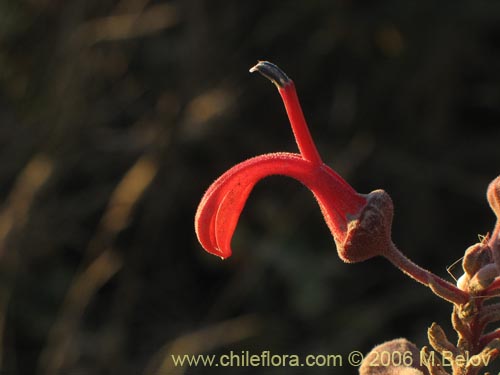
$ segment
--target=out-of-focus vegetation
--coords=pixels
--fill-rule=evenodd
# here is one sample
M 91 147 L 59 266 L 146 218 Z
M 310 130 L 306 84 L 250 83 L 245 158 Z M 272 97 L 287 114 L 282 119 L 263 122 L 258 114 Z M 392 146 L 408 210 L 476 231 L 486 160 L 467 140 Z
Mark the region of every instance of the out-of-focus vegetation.
M 500 3 L 493 1 L 326 1 L 193 1 L 4 0 L 0 4 L 0 227 L 0 367 L 8 374 L 197 374 L 220 373 L 220 369 L 196 368 L 172 369 L 168 353 L 227 353 L 231 350 L 306 355 L 367 351 L 375 344 L 402 335 L 422 346 L 431 321 L 447 326 L 451 307 L 380 259 L 349 266 L 338 260 L 333 242 L 310 193 L 295 182 L 279 177 L 265 179 L 251 196 L 233 242 L 234 256 L 224 262 L 204 252 L 196 241 L 193 228 L 194 211 L 204 191 L 217 176 L 236 163 L 259 153 L 296 150 L 278 94 L 270 82 L 246 72 L 259 58 L 276 62 L 295 80 L 312 133 L 325 160 L 362 193 L 384 187 L 395 202 L 394 240 L 416 262 L 451 280 L 444 268 L 462 256 L 465 248 L 492 229 L 494 217 L 485 201 L 486 184 L 500 172 Z M 237 368 L 232 373 L 286 374 L 303 373 L 303 368 Z M 357 370 L 344 364 L 344 368 L 308 368 L 309 373 L 354 374 Z

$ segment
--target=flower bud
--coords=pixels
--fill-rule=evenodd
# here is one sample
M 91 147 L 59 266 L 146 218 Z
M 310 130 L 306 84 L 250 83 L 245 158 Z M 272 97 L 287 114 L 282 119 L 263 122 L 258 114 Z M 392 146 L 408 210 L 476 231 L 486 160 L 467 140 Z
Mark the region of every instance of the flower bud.
M 500 271 L 500 175 L 490 183 L 487 192 L 487 198 L 489 203 L 497 218 L 497 221 L 490 240 L 489 243 L 495 263 Z
M 486 245 L 481 243 L 476 244 L 471 246 L 466 250 L 463 260 L 462 265 L 465 272 L 471 277 L 481 268 L 488 264 L 492 262 L 491 252 L 490 248 Z
M 469 290 L 469 286 L 470 278 L 469 274 L 465 273 L 457 280 L 457 287 L 462 290 L 466 292 L 470 291 Z
M 359 369 L 359 375 L 419 375 L 428 374 L 427 370 L 422 367 L 420 362 L 420 351 L 413 343 L 404 338 L 399 338 L 381 344 L 373 348 L 365 357 Z M 397 358 L 402 360 L 387 363 L 381 359 L 388 355 L 384 353 L 389 353 L 391 358 Z
M 469 283 L 469 291 L 474 294 L 481 292 L 489 286 L 498 275 L 498 271 L 496 266 L 494 263 L 490 263 L 479 270 L 471 279 Z
M 500 220 L 500 176 L 498 176 L 491 182 L 488 188 L 487 193 L 487 198 L 490 205 L 490 206 L 499 220 Z

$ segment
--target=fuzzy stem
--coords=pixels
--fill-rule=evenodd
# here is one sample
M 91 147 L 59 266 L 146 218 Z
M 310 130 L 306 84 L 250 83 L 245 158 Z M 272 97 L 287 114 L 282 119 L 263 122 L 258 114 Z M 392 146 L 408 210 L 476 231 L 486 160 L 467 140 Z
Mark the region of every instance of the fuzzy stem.
M 384 255 L 389 261 L 403 272 L 415 280 L 430 288 L 440 297 L 456 304 L 465 304 L 469 299 L 469 295 L 452 284 L 446 281 L 429 271 L 417 265 L 399 251 L 395 245 L 392 242 L 389 250 Z
M 309 131 L 296 91 L 293 81 L 277 66 L 267 61 L 261 61 L 249 70 L 252 72 L 257 71 L 270 80 L 276 85 L 281 96 L 289 119 L 296 142 L 300 152 L 303 157 L 315 165 L 322 165 L 323 163 Z
M 485 306 L 481 309 L 479 322 L 481 330 L 481 331 L 490 323 L 500 320 L 500 303 L 493 303 L 495 304 L 490 304 Z
M 485 346 L 490 342 L 495 339 L 500 338 L 500 329 L 494 331 L 489 333 L 482 336 L 481 337 L 479 341 L 480 347 L 484 347 Z

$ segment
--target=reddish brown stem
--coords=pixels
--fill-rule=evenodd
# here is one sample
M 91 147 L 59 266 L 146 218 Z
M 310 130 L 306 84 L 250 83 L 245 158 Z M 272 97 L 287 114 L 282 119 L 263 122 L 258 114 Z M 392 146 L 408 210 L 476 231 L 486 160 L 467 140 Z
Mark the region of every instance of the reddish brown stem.
M 489 333 L 482 336 L 481 337 L 479 341 L 480 347 L 482 348 L 488 344 L 488 343 L 497 338 L 500 338 L 500 329 L 494 331 Z
M 452 284 L 446 281 L 429 271 L 417 265 L 399 251 L 393 242 L 387 252 L 383 255 L 393 264 L 406 274 L 415 280 L 431 288 L 438 296 L 456 304 L 465 304 L 469 299 L 469 295 Z

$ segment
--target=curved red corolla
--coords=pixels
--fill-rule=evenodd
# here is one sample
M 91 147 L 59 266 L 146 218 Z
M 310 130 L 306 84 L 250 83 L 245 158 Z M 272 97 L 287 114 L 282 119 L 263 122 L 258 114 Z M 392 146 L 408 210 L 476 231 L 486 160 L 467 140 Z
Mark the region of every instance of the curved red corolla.
M 195 228 L 198 239 L 205 250 L 222 258 L 231 256 L 231 240 L 237 225 L 238 220 L 250 193 L 257 182 L 269 175 L 280 175 L 288 176 L 301 182 L 313 193 L 321 209 L 324 218 L 334 238 L 340 258 L 346 262 L 359 262 L 379 255 L 383 256 L 404 272 L 416 280 L 429 287 L 439 296 L 455 303 L 463 303 L 468 300 L 468 294 L 412 262 L 399 251 L 391 240 L 391 229 L 393 213 L 393 206 L 389 195 L 382 190 L 377 190 L 365 195 L 357 193 L 344 179 L 323 163 L 310 134 L 292 81 L 274 64 L 262 60 L 249 71 L 257 71 L 269 79 L 276 85 L 283 100 L 300 153 L 275 153 L 258 156 L 245 161 L 233 167 L 216 180 L 207 190 L 200 203 L 195 216 Z
M 366 197 L 357 193 L 352 187 L 322 161 L 310 134 L 298 99 L 293 81 L 274 64 L 263 61 L 252 68 L 251 72 L 257 71 L 275 83 L 283 100 L 300 153 L 275 153 L 258 156 L 243 162 L 230 169 L 215 181 L 209 188 L 202 199 L 195 216 L 195 228 L 199 241 L 208 252 L 227 259 L 231 254 L 230 243 L 240 215 L 251 191 L 257 182 L 267 176 L 274 175 L 282 175 L 291 177 L 299 181 L 311 190 L 318 202 L 326 222 L 338 246 L 347 238 L 348 221 L 357 217 L 367 202 Z
M 203 247 L 211 253 L 227 259 L 231 254 L 230 242 L 239 218 L 249 194 L 257 182 L 266 176 L 275 175 L 282 175 L 291 177 L 301 182 L 312 191 L 319 204 L 327 224 L 337 242 L 342 242 L 346 238 L 348 218 L 356 217 L 366 202 L 366 198 L 355 192 L 345 181 L 326 165 L 316 165 L 298 154 L 288 153 L 276 153 L 258 156 L 243 162 L 232 168 L 216 180 L 206 192 L 199 206 L 195 220 L 195 227 L 198 238 Z

